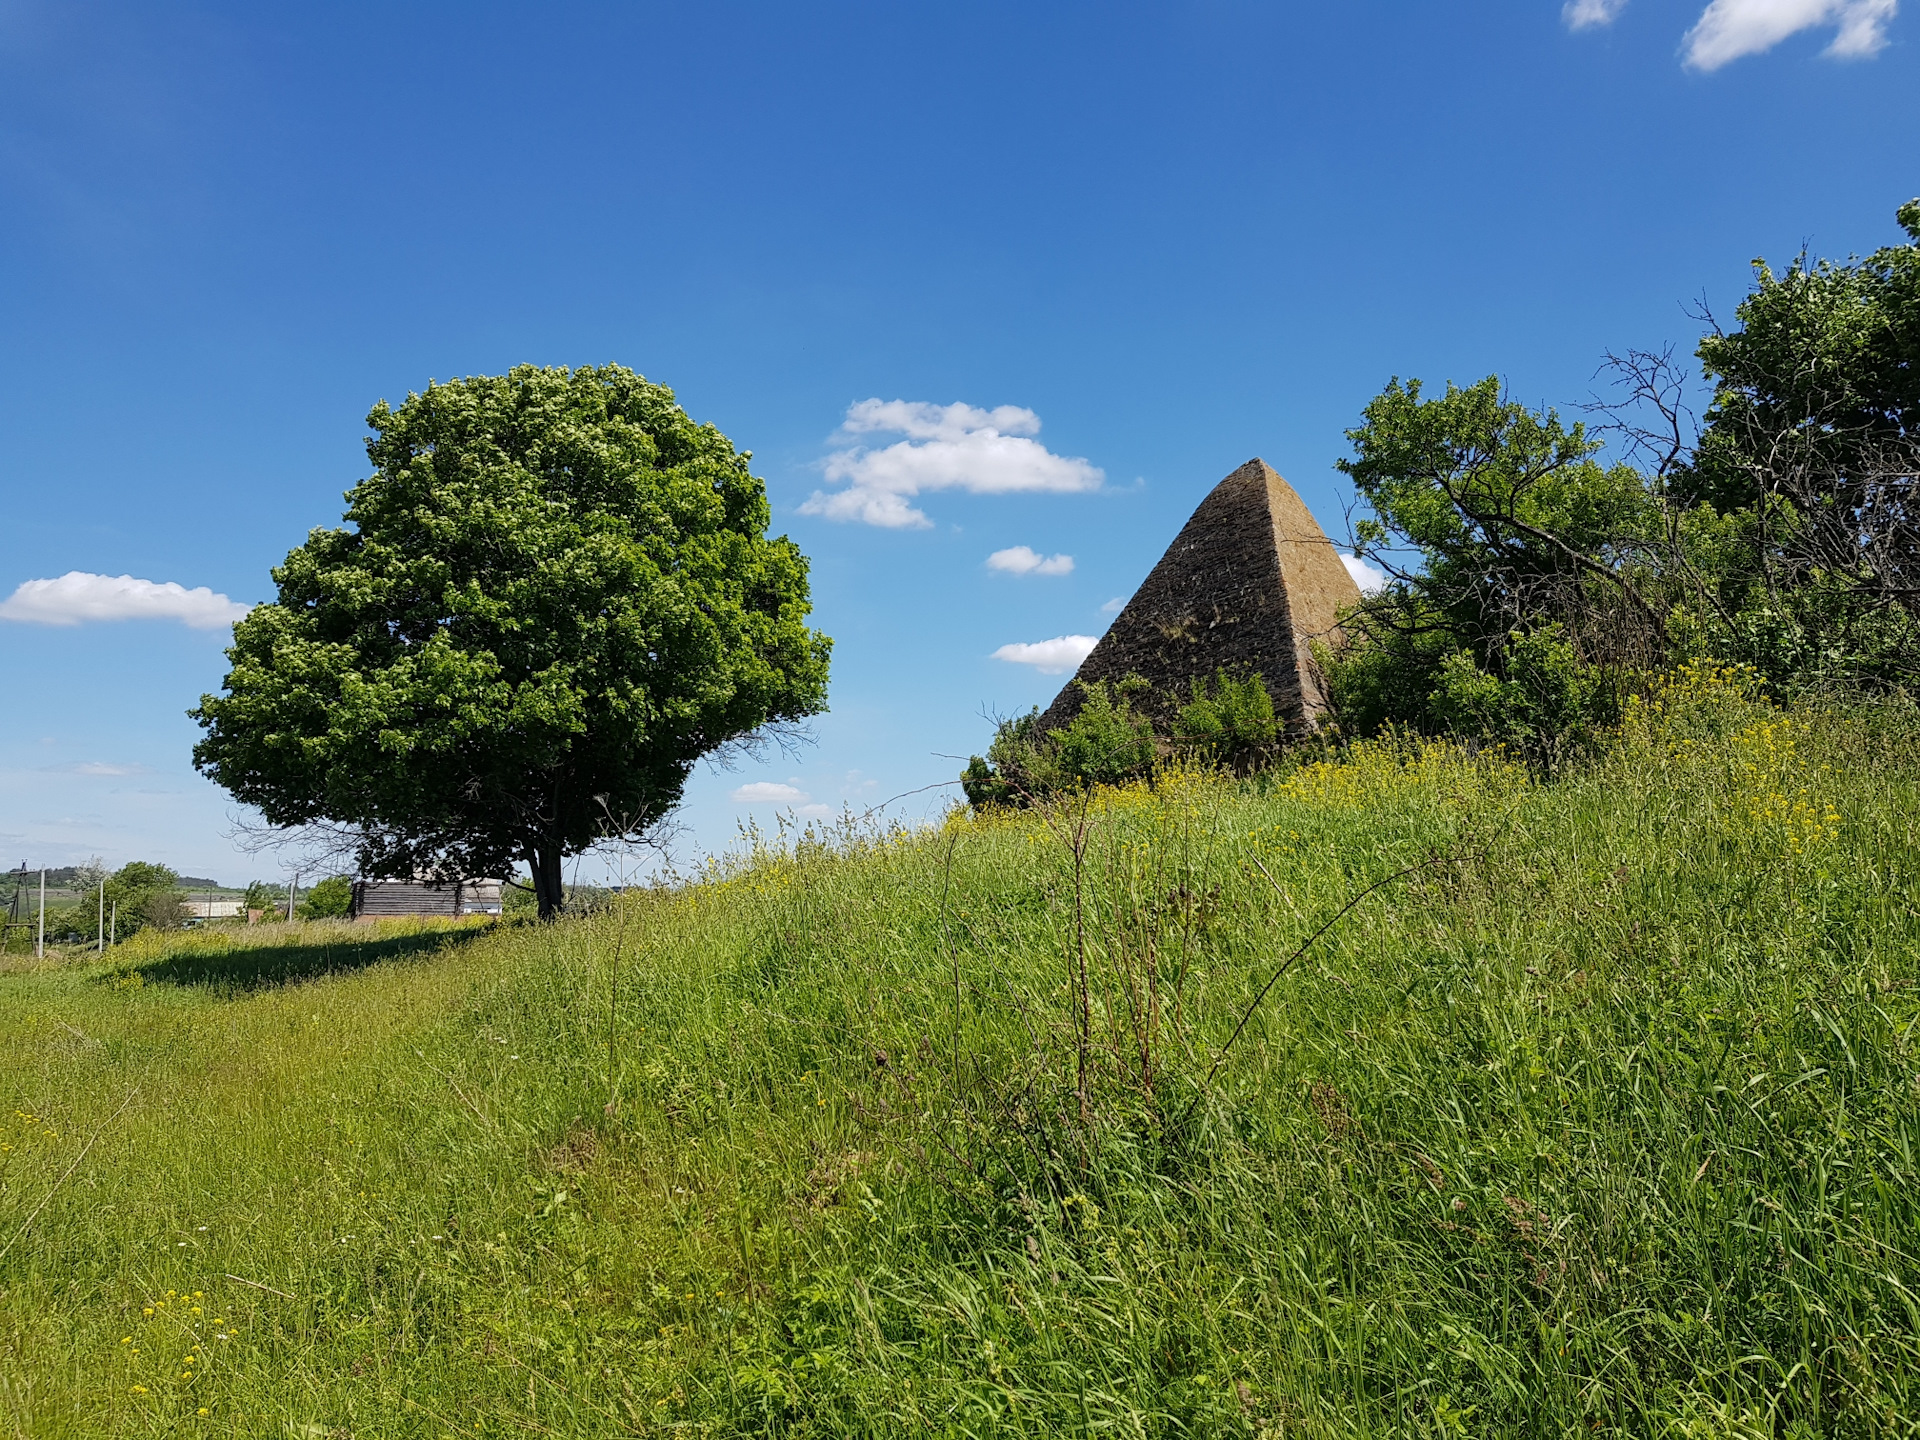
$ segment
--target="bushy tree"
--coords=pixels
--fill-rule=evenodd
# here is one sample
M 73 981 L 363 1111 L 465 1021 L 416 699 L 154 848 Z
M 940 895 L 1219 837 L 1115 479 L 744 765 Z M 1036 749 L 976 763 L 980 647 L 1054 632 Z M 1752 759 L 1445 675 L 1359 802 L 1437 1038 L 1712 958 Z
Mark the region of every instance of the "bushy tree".
M 1645 475 L 1628 464 L 1600 464 L 1601 443 L 1579 423 L 1566 426 L 1552 409 L 1532 410 L 1507 398 L 1493 377 L 1428 399 L 1419 382 L 1394 382 L 1366 408 L 1362 425 L 1347 433 L 1355 453 L 1340 463 L 1374 513 L 1357 528 L 1360 547 L 1388 571 L 1391 583 L 1347 618 L 1348 646 L 1327 661 L 1340 722 L 1361 733 L 1392 725 L 1499 737 L 1551 760 L 1570 736 L 1609 721 L 1634 673 L 1663 657 L 1668 647 L 1659 548 L 1666 531 Z
M 1720 513 L 1754 509 L 1771 497 L 1785 498 L 1801 509 L 1849 509 L 1869 528 L 1841 527 L 1851 544 L 1877 535 L 1874 521 L 1913 522 L 1904 490 L 1910 490 L 1920 429 L 1920 199 L 1901 206 L 1897 216 L 1911 243 L 1882 248 L 1865 258 L 1839 262 L 1799 256 L 1782 275 L 1756 259 L 1754 288 L 1736 308 L 1736 327 L 1706 335 L 1697 352 L 1715 392 L 1695 454 L 1675 479 L 1675 491 L 1689 501 L 1707 501 Z
M 283 887 L 254 880 L 247 887 L 242 901 L 243 911 L 262 911 L 265 918 L 284 917 L 286 894 Z
M 173 869 L 160 863 L 133 861 L 102 877 L 96 869 L 88 872 L 93 884 L 104 888 L 92 895 L 82 894 L 72 906 L 49 919 L 49 935 L 65 942 L 88 944 L 95 941 L 104 917 L 113 916 L 113 935 L 121 941 L 144 929 L 179 929 L 188 917 L 178 891 L 179 877 Z
M 543 917 L 560 906 L 562 859 L 610 836 L 648 828 L 675 806 L 694 762 L 767 727 L 824 710 L 830 640 L 808 628 L 807 561 L 789 539 L 769 537 L 765 487 L 722 433 L 688 418 L 668 389 L 615 365 L 579 369 L 518 367 L 506 375 L 441 383 L 369 414 L 371 475 L 348 492 L 347 529 L 317 530 L 273 572 L 279 594 L 237 624 L 224 694 L 204 697 L 194 714 L 207 732 L 194 751 L 196 766 L 279 827 L 325 822 L 350 829 L 363 874 L 451 879 L 531 871 Z
M 305 898 L 296 905 L 296 913 L 303 919 L 344 918 L 351 913 L 353 879 L 343 875 L 336 875 L 320 880 L 307 891 Z
M 1713 329 L 1698 349 L 1714 397 L 1697 431 L 1683 404 L 1685 382 L 1667 356 L 1632 353 L 1611 363 L 1628 399 L 1600 409 L 1637 464 L 1600 464 L 1598 437 L 1502 398 L 1495 380 L 1426 400 L 1417 383 L 1394 384 L 1369 406 L 1343 467 L 1375 514 L 1358 528 L 1360 544 L 1394 580 L 1347 620 L 1348 645 L 1327 661 L 1342 725 L 1362 732 L 1393 724 L 1497 738 L 1550 760 L 1617 715 L 1625 693 L 1662 662 L 1690 654 L 1751 663 L 1780 690 L 1833 686 L 1912 686 L 1920 675 L 1920 200 L 1898 211 L 1911 241 L 1844 264 L 1800 258 L 1779 276 L 1762 262 L 1732 330 Z
M 1715 550 L 1694 566 L 1716 582 L 1700 607 L 1703 641 L 1725 656 L 1751 662 L 1782 688 L 1836 684 L 1911 685 L 1920 674 L 1916 600 L 1920 598 L 1920 249 L 1920 199 L 1897 212 L 1910 241 L 1844 263 L 1799 257 L 1781 274 L 1756 260 L 1754 289 L 1737 307 L 1734 328 L 1709 333 L 1697 351 L 1715 391 L 1697 443 L 1674 470 L 1671 495 L 1695 514 L 1695 529 L 1717 529 Z

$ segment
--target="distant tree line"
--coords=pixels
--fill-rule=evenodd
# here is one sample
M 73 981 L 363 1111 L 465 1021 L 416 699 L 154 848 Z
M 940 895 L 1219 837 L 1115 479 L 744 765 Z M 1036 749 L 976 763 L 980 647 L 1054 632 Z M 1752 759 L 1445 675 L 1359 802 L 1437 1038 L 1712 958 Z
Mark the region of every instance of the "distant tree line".
M 98 865 L 72 866 L 46 872 L 50 889 L 58 876 L 61 903 L 48 905 L 45 936 L 50 943 L 93 944 L 105 927 L 111 940 L 124 941 L 144 930 L 179 930 L 192 918 L 187 903 L 196 891 L 218 888 L 215 882 L 196 877 L 182 877 L 166 865 L 134 860 L 110 872 Z M 346 876 L 332 876 L 317 883 L 295 900 L 295 917 L 303 920 L 344 917 L 350 912 L 352 881 Z M 240 923 L 245 923 L 245 911 L 257 911 L 264 922 L 285 920 L 288 887 L 255 881 L 246 888 Z M 39 871 L 31 871 L 20 904 L 21 916 L 37 918 Z M 0 904 L 11 904 L 12 895 L 7 891 Z

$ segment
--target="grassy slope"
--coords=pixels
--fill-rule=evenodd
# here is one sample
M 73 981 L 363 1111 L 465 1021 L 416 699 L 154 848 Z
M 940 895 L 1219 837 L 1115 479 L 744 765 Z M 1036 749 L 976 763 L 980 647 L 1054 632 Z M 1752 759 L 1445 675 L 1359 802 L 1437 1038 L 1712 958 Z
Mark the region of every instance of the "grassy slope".
M 1916 1056 L 1916 734 L 1903 716 L 1783 716 L 1696 676 L 1586 773 L 1546 787 L 1495 761 L 1371 749 L 1273 785 L 1175 777 L 1158 791 L 1106 793 L 1084 812 L 955 823 L 936 836 L 844 836 L 744 862 L 702 885 L 549 931 L 285 931 L 248 950 L 234 936 L 146 937 L 110 971 L 77 964 L 0 975 L 0 1077 L 15 1104 L 0 1168 L 0 1415 L 19 1434 L 915 1434 L 1903 1434 L 1920 1407 Z M 1369 896 L 1277 983 L 1207 1087 L 1202 1084 L 1241 1013 L 1295 946 L 1373 880 L 1435 856 L 1437 862 Z

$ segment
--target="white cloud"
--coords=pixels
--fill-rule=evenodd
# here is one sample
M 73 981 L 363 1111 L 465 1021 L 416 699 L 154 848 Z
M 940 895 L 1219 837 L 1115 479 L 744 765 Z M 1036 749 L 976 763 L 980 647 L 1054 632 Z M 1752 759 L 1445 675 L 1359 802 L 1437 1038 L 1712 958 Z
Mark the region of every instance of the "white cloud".
M 1059 554 L 1044 557 L 1025 544 L 993 552 L 986 561 L 988 568 L 1017 575 L 1034 574 L 1050 576 L 1070 574 L 1075 565 L 1071 555 Z
M 1577 31 L 1609 25 L 1625 7 L 1627 0 L 1566 0 L 1562 10 L 1563 22 L 1571 29 Z
M 1101 614 L 1116 614 L 1124 608 L 1125 602 L 1123 597 L 1115 596 L 1102 604 L 1099 608 Z
M 1742 57 L 1764 52 L 1791 35 L 1808 28 L 1833 26 L 1837 33 L 1825 53 L 1836 58 L 1866 58 L 1876 53 L 1887 44 L 1885 26 L 1897 14 L 1898 0 L 1712 0 L 1682 40 L 1684 63 L 1691 68 L 1710 72 Z
M 843 434 L 900 433 L 913 440 L 958 440 L 988 428 L 1006 435 L 1033 436 L 1042 428 L 1038 415 L 1028 408 L 1008 405 L 986 410 L 959 402 L 945 406 L 925 402 L 887 401 L 871 398 L 851 405 L 840 429 Z
M 1343 552 L 1340 557 L 1343 564 L 1363 594 L 1372 595 L 1384 589 L 1388 579 L 1385 572 L 1360 558 Z
M 789 784 L 762 781 L 748 783 L 736 788 L 729 793 L 729 797 L 733 802 L 747 804 L 770 803 L 782 804 L 807 802 L 812 798 L 807 792 Z
M 836 812 L 832 806 L 825 804 L 815 803 L 802 806 L 795 812 L 799 817 L 809 819 L 823 819 L 832 817 Z
M 64 768 L 66 772 L 78 775 L 98 777 L 125 777 L 145 773 L 146 767 L 135 764 L 119 764 L 108 762 L 91 761 L 77 763 Z
M 1078 493 L 1099 489 L 1105 473 L 1085 459 L 1056 455 L 1034 439 L 1042 423 L 1033 411 L 1010 405 L 987 410 L 960 403 L 948 405 L 872 398 L 850 406 L 840 432 L 846 437 L 896 433 L 906 438 L 876 450 L 859 442 L 832 452 L 822 464 L 828 483 L 847 482 L 845 489 L 815 492 L 800 508 L 801 513 L 839 521 L 856 521 L 885 528 L 927 528 L 931 520 L 910 501 L 924 492 L 956 488 L 981 495 L 1023 492 Z
M 1076 669 L 1096 645 L 1096 638 L 1082 635 L 1067 635 L 1037 642 L 1022 642 L 1005 644 L 995 650 L 990 658 L 1034 667 L 1042 674 L 1060 674 Z
M 190 590 L 174 582 L 155 582 L 126 575 L 114 577 L 73 570 L 58 578 L 23 581 L 0 606 L 0 619 L 60 626 L 74 626 L 83 622 L 140 619 L 177 620 L 195 629 L 216 629 L 231 626 L 252 608 L 202 586 Z

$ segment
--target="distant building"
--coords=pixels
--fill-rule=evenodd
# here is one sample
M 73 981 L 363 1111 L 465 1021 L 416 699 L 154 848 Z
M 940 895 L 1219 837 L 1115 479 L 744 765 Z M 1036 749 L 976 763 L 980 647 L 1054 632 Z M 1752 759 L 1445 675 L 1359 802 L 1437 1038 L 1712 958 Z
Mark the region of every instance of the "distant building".
M 435 885 L 427 882 L 361 878 L 353 883 L 350 917 L 356 920 L 397 917 L 454 917 L 502 914 L 502 880 L 480 879 Z
M 224 899 L 194 898 L 190 896 L 182 898 L 181 903 L 188 921 L 238 918 L 243 914 L 244 902 L 240 899 Z

